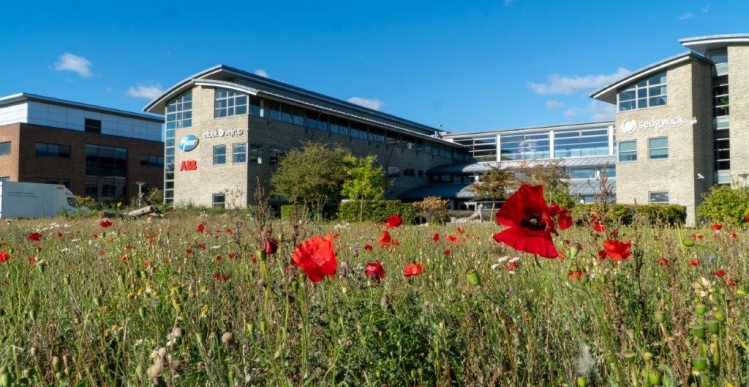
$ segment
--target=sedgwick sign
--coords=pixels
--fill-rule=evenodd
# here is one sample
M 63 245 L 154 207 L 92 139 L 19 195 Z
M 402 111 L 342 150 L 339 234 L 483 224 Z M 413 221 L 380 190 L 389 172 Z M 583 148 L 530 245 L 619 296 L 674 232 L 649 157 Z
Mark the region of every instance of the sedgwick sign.
M 648 120 L 640 121 L 632 119 L 624 121 L 621 127 L 623 133 L 631 133 L 638 129 L 647 129 L 651 128 L 656 129 L 677 126 L 687 122 L 680 114 L 675 116 L 660 118 L 652 118 Z M 693 125 L 697 123 L 697 118 L 692 118 L 689 122 Z

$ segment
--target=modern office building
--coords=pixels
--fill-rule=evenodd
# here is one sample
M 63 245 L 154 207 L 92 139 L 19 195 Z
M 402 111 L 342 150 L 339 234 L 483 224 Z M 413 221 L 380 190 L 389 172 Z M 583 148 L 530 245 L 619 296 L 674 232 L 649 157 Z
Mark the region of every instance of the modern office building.
M 469 155 L 462 145 L 442 139 L 436 129 L 377 111 L 319 94 L 224 65 L 220 65 L 205 70 L 174 85 L 145 107 L 145 111 L 166 115 L 165 152 L 165 200 L 176 205 L 244 206 L 252 203 L 257 181 L 265 186 L 286 151 L 300 146 L 306 141 L 340 144 L 350 149 L 356 156 L 376 155 L 379 163 L 383 166 L 391 183 L 385 196 L 392 198 L 409 189 L 427 184 L 426 171 L 436 166 L 469 161 Z
M 139 189 L 162 188 L 164 144 L 161 140 L 163 117 L 123 111 L 29 94 L 21 93 L 0 98 L 0 180 L 65 184 L 75 195 L 90 196 L 101 202 L 113 201 L 126 202 L 139 193 Z

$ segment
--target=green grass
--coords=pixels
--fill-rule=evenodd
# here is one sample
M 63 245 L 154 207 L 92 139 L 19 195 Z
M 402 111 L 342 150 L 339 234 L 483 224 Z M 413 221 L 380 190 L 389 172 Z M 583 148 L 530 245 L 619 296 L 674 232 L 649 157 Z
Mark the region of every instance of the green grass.
M 747 301 L 743 291 L 747 282 L 747 231 L 733 230 L 679 230 L 662 227 L 619 228 L 619 239 L 633 242 L 632 258 L 617 262 L 597 258 L 606 235 L 581 226 L 564 231 L 555 239 L 564 259 L 550 260 L 517 253 L 491 239 L 501 228 L 492 224 L 454 226 L 403 226 L 390 230 L 401 245 L 384 249 L 376 243 L 384 227 L 379 224 L 305 224 L 297 227 L 282 221 L 259 221 L 236 213 L 211 214 L 177 211 L 156 219 L 114 220 L 112 227 L 100 228 L 99 219 L 12 220 L 0 224 L 0 248 L 12 256 L 0 266 L 0 385 L 59 386 L 318 386 L 563 386 L 588 385 L 741 386 L 749 384 Z M 295 245 L 308 237 L 337 232 L 337 277 L 313 284 L 289 261 Z M 380 284 L 371 283 L 364 274 L 365 264 L 379 259 L 387 272 Z M 257 251 L 268 234 L 282 240 L 279 252 L 264 259 Z M 404 278 L 404 266 L 415 260 L 425 266 L 423 275 Z M 520 257 L 517 269 L 509 272 L 500 257 Z M 682 245 L 692 232 L 705 236 L 694 248 Z M 566 240 L 583 246 L 576 258 L 570 258 Z M 471 269 L 477 271 L 482 286 L 471 285 L 466 276 Z M 587 272 L 581 281 L 569 281 L 569 270 Z M 33 231 L 43 234 L 40 242 L 26 240 Z M 662 257 L 669 261 L 668 267 L 655 262 Z M 713 272 L 723 269 L 726 276 L 718 278 Z M 438 243 L 431 240 L 434 233 L 442 234 Z M 205 224 L 205 232 L 195 231 L 199 223 Z

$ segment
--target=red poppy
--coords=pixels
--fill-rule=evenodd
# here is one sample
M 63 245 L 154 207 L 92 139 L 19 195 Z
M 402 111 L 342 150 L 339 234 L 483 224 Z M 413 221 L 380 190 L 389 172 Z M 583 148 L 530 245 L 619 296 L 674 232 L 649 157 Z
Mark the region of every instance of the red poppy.
M 725 281 L 726 284 L 731 290 L 735 290 L 736 284 L 733 280 L 726 278 Z
M 458 236 L 456 235 L 448 235 L 447 238 L 448 242 L 454 243 L 458 241 Z
M 258 260 L 256 256 L 252 256 L 251 259 L 251 260 L 253 263 L 257 263 Z
M 34 256 L 29 256 L 27 260 L 32 267 L 35 268 L 37 267 L 38 263 L 38 261 L 36 257 Z
M 406 277 L 410 277 L 419 275 L 423 273 L 423 267 L 421 264 L 417 263 L 413 262 L 415 263 L 410 263 L 405 266 L 404 272 L 404 276 Z
M 215 259 L 216 261 L 220 261 L 224 258 L 220 255 L 216 255 Z
M 574 282 L 576 281 L 580 281 L 582 280 L 588 275 L 587 272 L 580 270 L 575 271 L 569 270 L 568 275 L 569 280 Z
M 228 275 L 222 275 L 221 273 L 217 272 L 216 271 L 213 275 L 213 279 L 217 281 L 221 281 L 225 282 L 229 280 L 230 276 Z
M 402 219 L 399 215 L 395 214 L 387 218 L 386 222 L 385 223 L 385 227 L 388 229 L 397 227 L 401 225 L 402 223 Z
M 461 227 L 457 227 L 457 230 L 459 234 L 464 234 L 464 231 Z
M 35 232 L 28 235 L 27 238 L 30 241 L 40 241 L 42 236 L 39 232 Z
M 601 233 L 605 231 L 605 226 L 599 222 L 596 222 L 593 226 L 593 230 L 596 232 Z
M 204 231 L 205 227 L 202 223 L 199 223 L 196 227 L 196 231 L 202 233 Z
M 689 263 L 690 266 L 696 266 L 700 265 L 700 261 L 697 259 L 692 259 Z
M 367 251 L 372 251 L 373 249 L 373 247 L 369 244 L 365 244 L 364 249 Z
M 664 266 L 669 266 L 669 260 L 664 257 L 662 257 L 656 260 L 657 265 L 658 264 Z
M 738 235 L 735 231 L 731 231 L 730 238 L 731 236 L 731 239 L 735 241 L 738 240 Z
M 612 260 L 617 261 L 624 260 L 630 257 L 631 254 L 629 250 L 631 246 L 631 242 L 623 242 L 616 240 L 606 240 L 603 244 L 604 250 L 599 251 L 599 257 L 604 258 L 608 257 Z
M 444 249 L 444 255 L 449 256 L 451 254 L 451 250 L 450 249 L 446 249 L 445 251 Z
M 299 266 L 311 281 L 316 282 L 322 281 L 326 276 L 334 277 L 337 270 L 337 263 L 331 235 L 329 233 L 326 237 L 316 236 L 306 240 L 296 247 L 292 259 L 294 265 Z
M 379 243 L 384 246 L 389 246 L 393 243 L 393 239 L 390 234 L 386 229 L 385 231 L 383 231 L 379 240 Z
M 497 223 L 509 227 L 493 236 L 496 241 L 504 243 L 518 250 L 550 258 L 556 258 L 558 254 L 551 237 L 556 231 L 553 216 L 558 215 L 564 218 L 564 222 L 560 221 L 560 229 L 566 229 L 571 223 L 571 218 L 568 222 L 567 210 L 561 210 L 557 205 L 551 208 L 547 205 L 543 196 L 543 186 L 534 186 L 522 185 L 501 207 L 496 216 Z
M 745 217 L 745 221 L 748 222 L 749 222 L 749 215 L 746 215 Z
M 725 270 L 721 269 L 720 270 L 714 271 L 713 274 L 717 277 L 724 277 L 726 274 Z
M 719 223 L 714 223 L 711 227 L 712 230 L 718 231 L 722 229 L 722 225 L 718 224 Z
M 278 240 L 274 238 L 269 238 L 265 240 L 264 245 L 264 249 L 266 254 L 274 254 L 277 252 L 279 244 Z
M 109 220 L 104 220 L 99 223 L 100 227 L 104 228 L 108 228 L 108 227 L 112 226 L 112 222 Z
M 3 250 L 4 251 L 0 251 L 0 263 L 6 262 L 6 261 L 10 260 L 11 257 L 9 253 L 8 252 Z
M 517 269 L 518 267 L 518 261 L 512 261 L 506 264 L 506 269 L 509 271 L 513 271 Z
M 366 275 L 370 280 L 374 282 L 379 283 L 381 279 L 385 276 L 385 271 L 379 260 L 374 261 L 376 262 L 371 262 L 366 264 L 366 272 L 365 270 Z
M 432 237 L 432 239 L 434 242 L 438 242 L 440 239 L 440 234 L 438 233 L 434 233 Z

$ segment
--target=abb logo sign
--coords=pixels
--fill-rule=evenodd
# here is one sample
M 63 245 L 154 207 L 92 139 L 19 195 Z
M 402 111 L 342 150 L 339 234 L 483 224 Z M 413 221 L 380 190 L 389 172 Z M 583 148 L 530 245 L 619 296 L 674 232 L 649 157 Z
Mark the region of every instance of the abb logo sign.
M 186 160 L 181 162 L 180 171 L 190 171 L 197 170 L 197 164 L 196 160 Z

